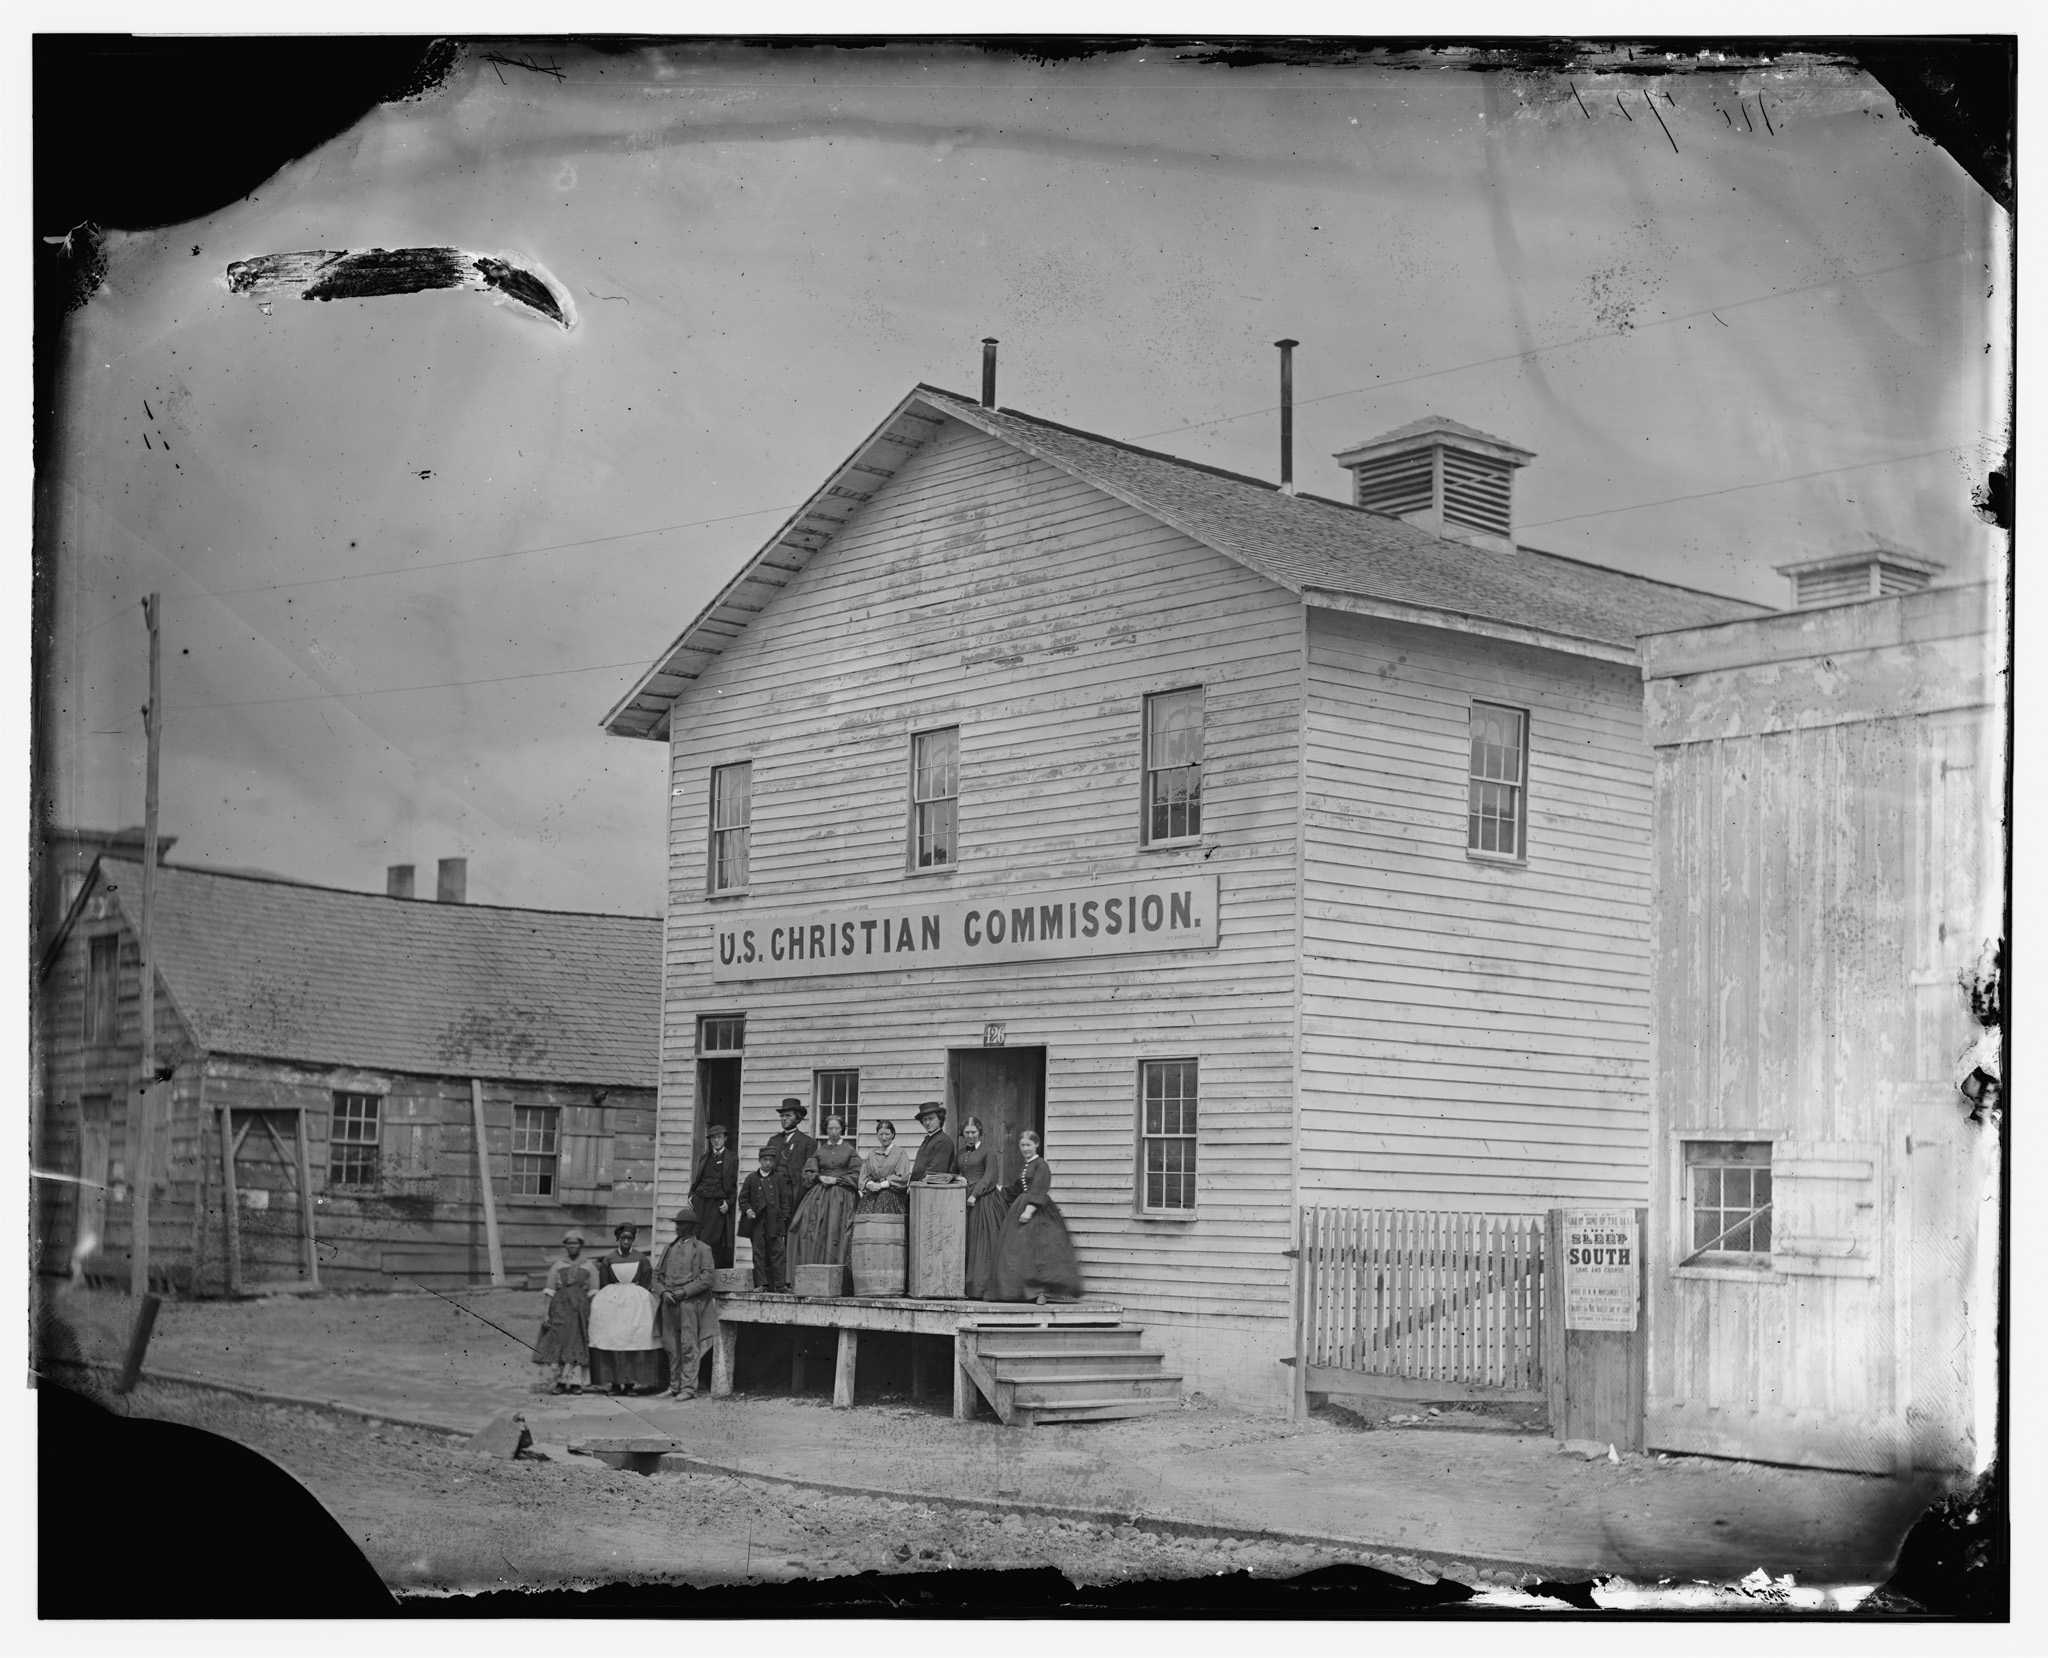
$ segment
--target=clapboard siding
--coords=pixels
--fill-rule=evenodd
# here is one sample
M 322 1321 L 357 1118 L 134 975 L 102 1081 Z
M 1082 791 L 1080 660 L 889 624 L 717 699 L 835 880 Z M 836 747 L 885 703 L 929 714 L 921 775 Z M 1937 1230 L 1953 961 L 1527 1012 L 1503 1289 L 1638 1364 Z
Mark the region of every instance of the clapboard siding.
M 772 1105 L 786 1092 L 809 1098 L 814 1067 L 859 1067 L 863 1128 L 886 1115 L 914 1137 L 907 1107 L 944 1094 L 948 1048 L 979 1048 L 986 1021 L 1006 1021 L 1010 1048 L 1046 1048 L 1046 1154 L 1092 1290 L 1120 1299 L 1137 1318 L 1241 1320 L 1276 1357 L 1287 1349 L 1291 1186 L 1301 610 L 1290 595 L 1145 515 L 963 426 L 932 439 L 705 673 L 673 715 L 670 898 L 661 1097 L 661 1204 L 687 1185 L 696 1130 L 694 1028 L 699 1013 L 745 1012 L 741 1129 L 744 1161 L 773 1129 Z M 994 899 L 1034 885 L 1213 874 L 1222 886 L 1217 950 L 730 984 L 713 982 L 707 953 L 714 919 L 801 902 Z M 1196 1219 L 1160 1221 L 1133 1215 L 1138 1061 L 1181 1056 L 1201 1060 L 1201 1163 Z M 1204 844 L 1149 852 L 1139 846 L 1143 695 L 1191 684 L 1205 685 Z M 944 875 L 908 873 L 906 849 L 910 734 L 951 723 L 960 726 L 959 865 Z M 740 760 L 752 762 L 751 890 L 742 898 L 705 896 L 709 771 Z
M 1521 1211 L 1567 1202 L 1642 1202 L 1648 1186 L 1649 753 L 1642 727 L 1640 685 L 1633 670 L 1525 647 L 1322 611 L 1311 613 L 1306 711 L 1301 1154 L 1303 1190 L 1376 1205 Z M 1468 857 L 1465 837 L 1470 704 L 1476 698 L 1529 712 L 1527 862 L 1507 867 Z

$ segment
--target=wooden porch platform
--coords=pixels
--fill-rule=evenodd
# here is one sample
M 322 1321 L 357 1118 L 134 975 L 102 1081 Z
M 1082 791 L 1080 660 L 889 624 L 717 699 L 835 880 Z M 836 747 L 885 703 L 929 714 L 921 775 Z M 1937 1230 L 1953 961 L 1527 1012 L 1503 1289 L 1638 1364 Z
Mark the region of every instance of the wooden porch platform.
M 747 1324 L 836 1330 L 838 1334 L 833 1403 L 836 1408 L 851 1408 L 861 1331 L 946 1337 L 953 1342 L 953 1415 L 962 1421 L 973 1416 L 976 1383 L 961 1359 L 961 1330 L 1040 1329 L 1120 1325 L 1123 1311 L 1118 1304 L 1095 1300 L 1049 1304 L 899 1297 L 806 1297 L 749 1290 L 718 1295 L 718 1323 L 711 1393 L 721 1397 L 732 1393 L 740 1328 Z M 913 1392 L 919 1368 L 913 1348 Z

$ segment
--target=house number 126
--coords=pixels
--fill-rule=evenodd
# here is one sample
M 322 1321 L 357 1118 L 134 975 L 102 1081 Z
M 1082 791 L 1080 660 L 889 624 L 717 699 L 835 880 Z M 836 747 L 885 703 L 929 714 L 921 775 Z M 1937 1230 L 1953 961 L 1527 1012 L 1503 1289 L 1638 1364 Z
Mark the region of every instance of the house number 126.
M 985 1047 L 1003 1047 L 1006 1042 L 1006 1024 L 999 1022 L 991 1022 L 984 1025 L 983 1043 Z

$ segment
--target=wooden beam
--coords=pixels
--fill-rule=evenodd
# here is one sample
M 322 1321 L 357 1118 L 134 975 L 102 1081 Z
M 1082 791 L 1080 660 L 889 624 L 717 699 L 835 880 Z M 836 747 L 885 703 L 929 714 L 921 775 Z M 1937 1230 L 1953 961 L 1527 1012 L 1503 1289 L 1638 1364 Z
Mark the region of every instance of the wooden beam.
M 728 1397 L 733 1392 L 738 1334 L 738 1326 L 721 1319 L 717 1327 L 711 1395 L 715 1397 Z
M 506 1282 L 488 1153 L 481 1079 L 471 1078 L 470 1085 L 474 1134 L 476 1144 L 478 1179 L 484 1217 L 488 1263 L 491 1281 L 494 1286 L 503 1286 Z
M 967 1421 L 973 1418 L 976 1387 L 967 1367 L 967 1358 L 975 1339 L 971 1332 L 959 1331 L 955 1337 L 953 1375 L 953 1416 L 956 1421 Z
M 295 1138 L 306 1277 L 308 1283 L 317 1287 L 319 1282 L 313 1194 L 311 1189 L 309 1139 L 306 1123 L 306 1113 L 303 1109 L 295 1113 Z
M 860 1332 L 851 1328 L 841 1328 L 838 1335 L 833 1401 L 834 1408 L 845 1409 L 853 1407 L 855 1393 L 855 1376 Z
M 241 1266 L 237 1185 L 234 1166 L 236 1143 L 233 1138 L 232 1105 L 224 1102 L 220 1108 L 218 1129 L 223 1173 L 223 1212 L 226 1291 L 231 1296 L 240 1294 L 241 1286 Z

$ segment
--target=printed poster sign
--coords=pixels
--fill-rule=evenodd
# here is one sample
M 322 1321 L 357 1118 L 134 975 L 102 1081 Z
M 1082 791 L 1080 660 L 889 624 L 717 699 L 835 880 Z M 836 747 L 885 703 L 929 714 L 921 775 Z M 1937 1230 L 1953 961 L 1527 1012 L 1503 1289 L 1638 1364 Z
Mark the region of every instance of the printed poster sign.
M 1087 883 L 1026 892 L 992 892 L 980 897 L 860 907 L 823 901 L 802 908 L 722 913 L 714 922 L 711 950 L 714 981 L 756 980 L 1215 948 L 1218 940 L 1219 877 L 1211 876 Z
M 1640 1254 L 1635 1211 L 1567 1209 L 1563 1221 L 1564 1286 L 1567 1329 L 1634 1331 L 1638 1322 Z

